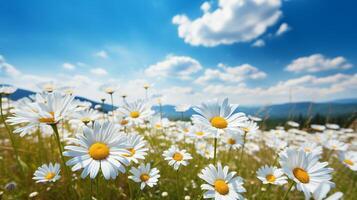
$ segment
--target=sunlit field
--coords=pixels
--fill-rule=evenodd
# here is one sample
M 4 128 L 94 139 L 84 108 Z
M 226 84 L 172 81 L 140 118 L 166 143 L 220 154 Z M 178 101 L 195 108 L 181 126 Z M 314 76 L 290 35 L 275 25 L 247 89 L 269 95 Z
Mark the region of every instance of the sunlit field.
M 137 101 L 129 102 L 124 99 L 123 103 L 108 112 L 102 112 L 100 104 L 94 107 L 90 103 L 77 100 L 72 92 L 47 88 L 43 92 L 11 102 L 9 98 L 16 89 L 10 86 L 1 86 L 1 120 L 0 195 L 2 199 L 183 199 L 201 199 L 208 198 L 221 200 L 234 199 L 356 199 L 357 170 L 356 135 L 355 130 L 335 124 L 299 124 L 293 121 L 283 121 L 285 125 L 265 130 L 261 130 L 266 120 L 239 112 L 239 107 L 225 99 L 206 101 L 199 105 L 191 105 L 196 113 L 192 117 L 173 121 L 166 118 L 163 112 L 153 110 L 153 106 L 161 107 L 160 98 L 138 97 Z M 111 99 L 116 90 L 108 86 L 102 90 Z M 176 107 L 177 112 L 185 112 L 191 106 L 181 105 Z

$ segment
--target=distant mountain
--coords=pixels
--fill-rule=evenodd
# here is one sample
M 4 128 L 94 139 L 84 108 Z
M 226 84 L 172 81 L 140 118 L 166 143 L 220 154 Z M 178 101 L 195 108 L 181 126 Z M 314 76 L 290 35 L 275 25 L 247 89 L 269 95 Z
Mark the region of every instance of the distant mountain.
M 317 114 L 334 116 L 347 114 L 351 114 L 357 112 L 357 99 L 340 99 L 335 101 L 317 103 L 311 102 L 302 102 L 290 103 L 278 104 L 266 106 L 242 106 L 238 107 L 238 112 L 243 112 L 250 115 L 254 115 L 262 117 L 268 116 L 271 118 L 278 118 L 276 117 L 284 118 L 290 116 L 296 116 L 300 115 L 304 116 Z M 177 119 L 181 118 L 181 113 L 177 113 L 174 106 L 170 105 L 163 105 L 161 108 L 163 115 L 171 119 Z M 19 89 L 9 97 L 13 100 L 17 100 L 24 97 L 34 94 L 34 92 L 27 90 Z M 87 101 L 91 102 L 93 107 L 96 105 L 101 103 L 82 97 L 74 97 L 82 101 Z M 183 114 L 184 118 L 188 118 L 195 113 L 192 108 Z M 104 104 L 104 111 L 110 111 L 112 106 L 108 104 Z M 153 108 L 156 112 L 160 112 L 160 106 L 154 106 Z

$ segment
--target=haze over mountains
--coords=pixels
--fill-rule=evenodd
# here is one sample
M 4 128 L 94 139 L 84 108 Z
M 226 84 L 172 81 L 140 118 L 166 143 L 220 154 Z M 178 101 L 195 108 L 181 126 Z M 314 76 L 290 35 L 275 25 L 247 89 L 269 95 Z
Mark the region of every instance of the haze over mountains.
M 328 102 L 295 102 L 291 103 L 277 104 L 262 106 L 239 106 L 237 111 L 241 112 L 262 117 L 267 116 L 271 118 L 284 118 L 292 115 L 296 116 L 301 115 L 303 116 L 319 114 L 324 116 L 331 115 L 335 116 L 352 114 L 357 112 L 357 99 L 340 99 Z M 175 112 L 175 106 L 171 105 L 163 105 L 162 110 L 165 117 L 172 118 L 180 118 L 182 114 Z M 28 90 L 18 89 L 15 93 L 11 95 L 11 100 L 17 100 L 21 98 L 26 97 L 35 93 Z M 78 99 L 84 101 L 89 101 L 94 105 L 101 103 L 82 97 L 75 97 Z M 189 117 L 195 112 L 191 109 L 190 109 L 183 114 L 185 118 Z M 111 108 L 111 105 L 105 104 L 103 109 L 108 112 Z M 154 106 L 153 109 L 159 113 L 159 106 Z

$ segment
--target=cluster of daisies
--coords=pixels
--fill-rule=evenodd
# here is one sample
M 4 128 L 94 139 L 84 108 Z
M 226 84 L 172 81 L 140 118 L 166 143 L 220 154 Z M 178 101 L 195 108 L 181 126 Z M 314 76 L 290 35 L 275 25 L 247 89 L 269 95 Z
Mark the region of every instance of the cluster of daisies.
M 117 178 L 120 174 L 127 174 L 128 178 L 137 183 L 142 191 L 146 186 L 153 187 L 158 184 L 160 172 L 156 165 L 144 162 L 149 150 L 148 140 L 152 137 L 167 139 L 173 142 L 171 147 L 162 152 L 162 157 L 173 170 L 178 172 L 182 168 L 188 165 L 193 156 L 186 150 L 179 147 L 178 143 L 191 144 L 199 155 L 209 160 L 211 164 L 204 168 L 197 176 L 205 183 L 200 186 L 203 191 L 203 198 L 223 200 L 245 199 L 243 195 L 246 191 L 243 178 L 220 162 L 220 152 L 233 150 L 240 151 L 238 165 L 244 155 L 248 153 L 252 158 L 259 149 L 258 141 L 263 143 L 275 151 L 276 156 L 272 165 L 264 165 L 256 171 L 257 177 L 263 184 L 268 184 L 285 187 L 286 193 L 284 199 L 288 197 L 289 191 L 293 188 L 303 192 L 306 199 L 325 199 L 330 191 L 335 185 L 332 181 L 332 175 L 333 169 L 328 167 L 328 162 L 320 162 L 324 148 L 329 150 L 329 155 L 332 159 L 337 158 L 347 167 L 353 171 L 357 171 L 357 155 L 346 142 L 356 136 L 351 129 L 341 129 L 337 124 L 311 125 L 311 134 L 299 129 L 299 124 L 293 121 L 288 121 L 286 126 L 267 131 L 260 131 L 257 123 L 262 119 L 237 111 L 238 105 L 229 103 L 228 99 L 209 101 L 192 107 L 196 113 L 191 118 L 190 122 L 178 121 L 174 122 L 162 117 L 162 113 L 155 113 L 152 108 L 153 102 L 148 97 L 131 102 L 125 101 L 127 96 L 123 95 L 123 104 L 116 108 L 113 104 L 113 94 L 116 90 L 115 86 L 107 85 L 102 87 L 103 91 L 111 96 L 112 111 L 108 113 L 103 112 L 103 104 L 92 107 L 90 103 L 75 99 L 70 88 L 57 89 L 52 83 L 42 85 L 43 92 L 16 101 L 11 113 L 6 122 L 15 127 L 14 133 L 24 136 L 32 134 L 39 131 L 43 136 L 55 135 L 62 160 L 62 166 L 58 163 L 44 164 L 35 171 L 33 179 L 37 182 L 55 182 L 61 179 L 60 171 L 69 167 L 73 172 L 80 171 L 80 177 L 94 179 L 100 176 L 107 180 Z M 189 109 L 190 105 L 181 105 L 176 107 L 176 111 L 183 113 Z M 338 192 L 329 197 L 329 199 L 338 199 L 342 197 L 342 193 Z M 138 131 L 140 129 L 150 130 L 141 135 Z M 356 142 L 351 144 L 356 147 Z

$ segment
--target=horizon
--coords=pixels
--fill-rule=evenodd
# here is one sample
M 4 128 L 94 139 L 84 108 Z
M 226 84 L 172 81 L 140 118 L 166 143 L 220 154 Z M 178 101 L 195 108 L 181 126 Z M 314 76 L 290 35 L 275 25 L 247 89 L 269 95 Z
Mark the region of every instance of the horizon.
M 237 1 L 167 1 L 148 1 L 140 0 L 131 2 L 97 1 L 82 3 L 32 1 L 28 2 L 13 1 L 5 3 L 0 9 L 0 83 L 7 84 L 34 91 L 39 91 L 39 85 L 52 80 L 58 86 L 74 86 L 76 95 L 97 101 L 106 94 L 98 89 L 104 84 L 120 85 L 114 100 L 117 106 L 121 100 L 120 96 L 126 94 L 131 101 L 145 96 L 144 84 L 150 84 L 149 95 L 162 95 L 163 104 L 196 104 L 211 99 L 229 97 L 230 101 L 244 106 L 255 105 L 271 105 L 292 102 L 326 102 L 340 99 L 357 98 L 357 71 L 355 66 L 357 59 L 355 48 L 357 28 L 353 25 L 357 15 L 353 9 L 357 3 L 352 1 L 342 4 L 337 1 L 326 2 L 322 0 L 310 1 L 306 0 L 294 1 L 270 0 L 260 4 L 253 1 L 247 1 L 239 7 Z M 227 13 L 234 13 L 225 17 Z

